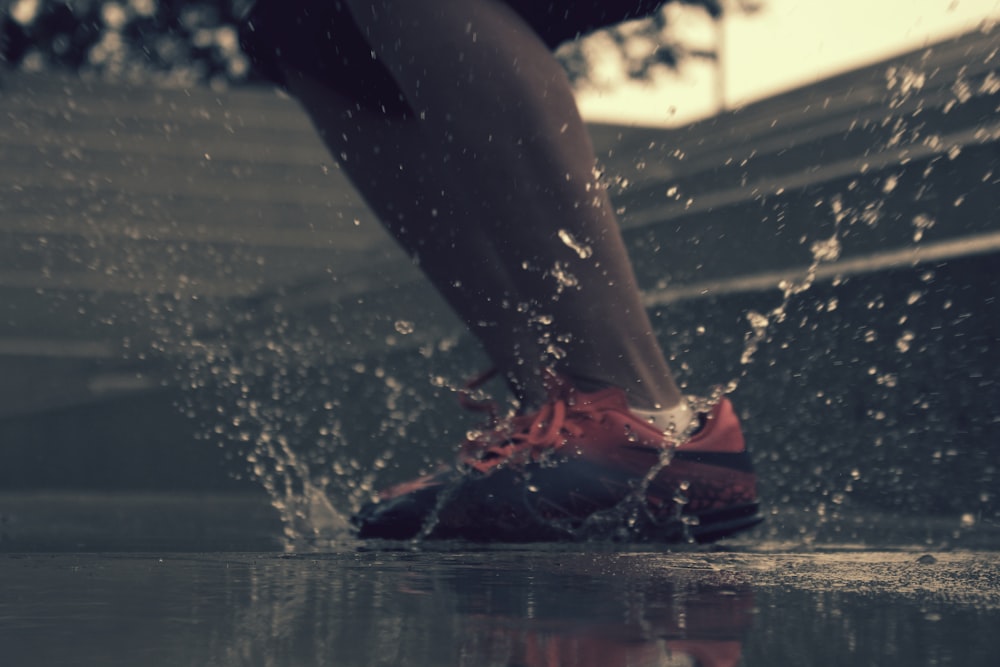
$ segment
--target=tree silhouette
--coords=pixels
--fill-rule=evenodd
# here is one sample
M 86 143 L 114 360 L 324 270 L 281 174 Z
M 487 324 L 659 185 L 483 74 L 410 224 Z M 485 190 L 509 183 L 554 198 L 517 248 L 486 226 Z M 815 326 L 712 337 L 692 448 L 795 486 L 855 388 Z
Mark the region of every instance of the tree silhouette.
M 8 67 L 31 70 L 63 69 L 121 78 L 171 80 L 186 84 L 217 81 L 253 81 L 260 78 L 239 50 L 235 27 L 253 0 L 12 0 L 0 16 L 0 57 Z M 685 57 L 714 57 L 713 53 L 688 50 L 666 31 L 666 15 L 663 11 L 626 29 L 617 27 L 605 32 L 622 54 L 627 76 L 638 79 L 647 78 L 656 67 L 674 68 Z M 577 42 L 561 49 L 559 55 L 574 80 L 586 80 L 592 67 L 587 53 Z M 721 17 L 724 7 L 745 11 L 756 9 L 756 0 L 674 0 L 683 4 L 700 6 L 713 18 Z M 628 47 L 636 38 L 653 42 L 656 48 L 636 57 Z

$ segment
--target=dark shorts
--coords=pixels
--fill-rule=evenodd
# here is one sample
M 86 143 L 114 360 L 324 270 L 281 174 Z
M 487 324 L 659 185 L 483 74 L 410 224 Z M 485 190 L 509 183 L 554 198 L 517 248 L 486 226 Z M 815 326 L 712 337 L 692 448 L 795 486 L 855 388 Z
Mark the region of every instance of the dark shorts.
M 323 80 L 354 99 L 363 107 L 395 115 L 408 114 L 409 108 L 386 68 L 374 58 L 370 46 L 343 3 L 336 0 L 258 0 L 240 25 L 240 42 L 255 68 L 261 75 L 279 85 L 286 85 L 279 63 Z M 653 14 L 665 0 L 502 0 L 524 18 L 550 48 L 607 26 Z

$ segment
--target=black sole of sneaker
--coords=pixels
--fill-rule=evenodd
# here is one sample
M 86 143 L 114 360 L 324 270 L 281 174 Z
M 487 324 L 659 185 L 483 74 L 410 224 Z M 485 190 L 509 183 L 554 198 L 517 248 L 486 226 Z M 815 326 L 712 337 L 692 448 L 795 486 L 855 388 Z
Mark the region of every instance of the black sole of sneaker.
M 434 484 L 385 502 L 364 507 L 352 520 L 360 538 L 403 539 L 462 539 L 478 542 L 519 542 L 602 540 L 675 543 L 688 542 L 709 543 L 752 528 L 763 521 L 758 502 L 747 502 L 679 517 L 655 518 L 641 511 L 632 515 L 631 527 L 623 530 L 629 509 L 623 502 L 624 490 L 635 480 L 626 475 L 615 478 L 605 469 L 578 460 L 555 467 L 533 466 L 529 473 L 511 468 L 498 469 L 488 476 L 475 477 L 446 473 Z M 539 487 L 547 491 L 543 494 L 536 493 Z
M 538 542 L 606 539 L 672 543 L 685 542 L 709 543 L 755 527 L 765 519 L 759 512 L 759 503 L 746 503 L 663 522 L 641 521 L 630 530 L 631 539 L 620 531 L 624 514 L 611 510 L 610 522 L 594 524 L 587 518 L 542 519 L 537 513 L 537 509 L 522 496 L 511 502 L 512 496 L 506 496 L 505 509 L 491 506 L 493 501 L 482 507 L 476 507 L 476 500 L 484 496 L 479 491 L 463 498 L 463 492 L 469 489 L 460 485 L 450 489 L 448 506 L 470 509 L 472 514 L 492 519 L 487 521 L 478 520 L 456 521 L 454 515 L 434 526 L 441 487 L 425 489 L 384 504 L 368 506 L 353 518 L 359 537 L 396 540 L 416 538 L 422 532 L 425 539 L 463 539 L 475 542 Z
M 749 503 L 704 513 L 697 515 L 697 523 L 688 527 L 688 533 L 697 543 L 709 543 L 752 528 L 761 523 L 765 519 L 759 510 L 759 503 Z

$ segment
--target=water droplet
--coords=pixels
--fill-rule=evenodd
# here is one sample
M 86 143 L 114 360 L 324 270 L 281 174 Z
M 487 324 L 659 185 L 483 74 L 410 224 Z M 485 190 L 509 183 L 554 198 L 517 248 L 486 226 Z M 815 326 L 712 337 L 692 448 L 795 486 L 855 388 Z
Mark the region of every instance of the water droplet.
M 414 323 L 410 321 L 404 320 L 397 320 L 394 325 L 395 330 L 399 333 L 403 335 L 408 335 L 413 333 L 414 329 Z
M 841 252 L 841 244 L 836 234 L 827 239 L 817 241 L 811 244 L 811 252 L 815 261 L 820 262 L 837 260 L 840 256 Z
M 913 218 L 912 223 L 915 229 L 913 236 L 913 240 L 916 242 L 920 241 L 923 237 L 924 233 L 935 225 L 935 220 L 929 216 L 924 214 L 919 214 Z
M 545 348 L 546 353 L 552 358 L 557 360 L 561 360 L 566 358 L 567 354 L 566 350 L 553 344 L 548 344 Z
M 558 235 L 561 241 L 567 246 L 574 250 L 580 259 L 588 259 L 593 255 L 593 251 L 591 247 L 578 241 L 567 229 L 558 229 Z
M 907 330 L 896 340 L 896 347 L 899 352 L 904 353 L 908 352 L 911 348 L 911 345 L 916 335 L 911 331 Z
M 558 284 L 557 293 L 561 293 L 567 288 L 579 286 L 579 281 L 575 275 L 569 272 L 565 263 L 557 261 L 548 273 L 556 279 Z
M 896 387 L 898 384 L 898 376 L 894 374 L 890 373 L 880 374 L 876 379 L 876 382 L 880 385 L 892 388 Z
M 766 334 L 769 322 L 767 317 L 755 311 L 748 311 L 746 317 L 751 326 L 752 331 L 747 334 L 745 346 L 741 359 L 741 364 L 746 365 L 751 362 L 753 356 Z

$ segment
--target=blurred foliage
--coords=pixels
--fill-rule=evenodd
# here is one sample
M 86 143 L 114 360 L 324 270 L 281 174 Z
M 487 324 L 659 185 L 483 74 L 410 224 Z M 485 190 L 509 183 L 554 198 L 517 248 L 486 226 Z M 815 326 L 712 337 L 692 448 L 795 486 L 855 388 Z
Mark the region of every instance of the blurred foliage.
M 2 20 L 2 53 L 9 66 L 35 71 L 56 68 L 98 73 L 115 78 L 156 78 L 188 83 L 218 80 L 242 80 L 249 76 L 247 59 L 240 52 L 235 25 L 252 0 L 14 0 L 8 4 Z
M 9 0 L 0 12 L 0 58 L 10 67 L 34 71 L 57 68 L 96 73 L 113 78 L 166 80 L 186 84 L 200 82 L 253 80 L 256 75 L 239 49 L 235 25 L 253 0 Z M 711 52 L 689 50 L 669 33 L 665 11 L 654 17 L 605 31 L 620 51 L 626 76 L 645 79 L 657 67 L 674 68 L 683 57 L 715 57 Z M 579 41 L 560 50 L 560 56 L 574 80 L 586 80 L 591 69 L 590 55 Z M 673 0 L 682 4 L 699 6 L 713 18 L 721 16 L 723 8 L 754 11 L 757 0 Z M 647 48 L 633 48 L 639 39 Z
M 620 61 L 623 75 L 634 80 L 647 80 L 658 69 L 676 69 L 685 58 L 701 58 L 716 60 L 716 51 L 689 47 L 683 35 L 672 32 L 666 4 L 683 5 L 699 8 L 713 20 L 717 21 L 725 13 L 754 13 L 762 9 L 764 0 L 669 0 L 658 13 L 644 20 L 627 23 L 601 31 L 602 47 L 609 42 L 615 47 Z M 559 49 L 558 54 L 573 81 L 579 83 L 588 81 L 593 71 L 593 58 L 587 47 L 588 39 L 573 41 Z

